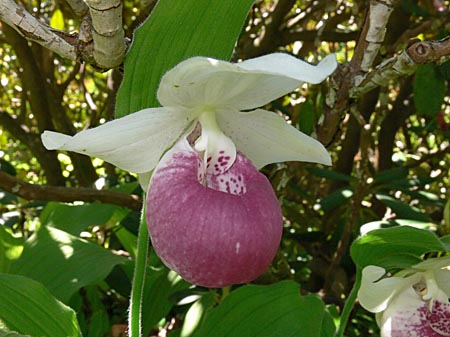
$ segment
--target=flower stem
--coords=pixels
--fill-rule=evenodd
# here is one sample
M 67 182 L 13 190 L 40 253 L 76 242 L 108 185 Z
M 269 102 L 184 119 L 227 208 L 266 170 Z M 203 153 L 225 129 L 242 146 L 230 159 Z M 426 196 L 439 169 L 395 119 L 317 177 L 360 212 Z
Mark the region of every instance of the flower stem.
M 129 312 L 129 337 L 141 337 L 142 331 L 142 296 L 144 288 L 149 242 L 149 236 L 145 218 L 145 204 L 143 208 L 140 221 L 137 242 L 137 247 L 135 261 L 135 267 L 132 284 L 131 293 Z
M 360 268 L 357 268 L 356 279 L 352 289 L 345 303 L 337 329 L 333 337 L 342 337 L 346 328 L 351 313 L 355 302 L 357 298 L 357 294 L 361 284 L 362 273 Z

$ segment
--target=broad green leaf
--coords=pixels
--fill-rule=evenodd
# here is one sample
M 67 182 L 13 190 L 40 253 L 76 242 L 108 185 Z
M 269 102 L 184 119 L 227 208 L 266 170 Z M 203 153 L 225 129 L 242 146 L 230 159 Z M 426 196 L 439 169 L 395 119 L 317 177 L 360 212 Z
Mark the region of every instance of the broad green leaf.
M 392 181 L 397 181 L 401 179 L 406 179 L 408 174 L 408 169 L 404 167 L 395 167 L 390 169 L 377 173 L 374 178 L 375 183 L 378 184 L 388 183 Z
M 381 194 L 377 194 L 376 196 L 378 200 L 379 200 L 387 206 L 393 210 L 398 218 L 404 219 L 408 219 L 426 222 L 432 221 L 431 220 L 428 215 L 424 213 L 419 209 L 406 203 L 392 197 L 388 195 Z
M 435 117 L 441 109 L 446 91 L 446 85 L 444 76 L 440 73 L 434 64 L 428 64 L 419 66 L 415 74 L 415 78 L 413 88 L 414 95 L 413 96 L 415 106 L 419 115 L 424 116 Z
M 3 330 L 0 327 L 0 337 L 30 337 L 30 335 L 23 335 L 19 334 L 16 332 L 7 331 Z
M 353 189 L 348 187 L 344 187 L 333 192 L 327 196 L 323 198 L 320 202 L 321 209 L 326 212 L 330 211 L 342 205 L 346 204 L 353 195 Z
M 124 227 L 120 225 L 118 229 L 114 231 L 114 233 L 126 251 L 134 258 L 136 257 L 137 241 L 137 236 L 136 236 L 129 231 Z
M 163 318 L 167 315 L 175 304 L 170 299 L 170 295 L 177 291 L 188 288 L 192 285 L 182 279 L 179 275 L 163 266 L 158 267 L 151 267 L 147 268 L 144 292 L 142 297 L 143 327 L 144 336 L 148 335 L 149 331 Z
M 71 235 L 63 231 L 50 227 L 42 227 L 39 231 L 28 239 L 21 257 L 11 265 L 11 272 L 17 274 L 23 275 L 40 282 L 47 287 L 54 296 L 65 303 L 69 300 L 73 293 L 82 287 L 105 278 L 110 272 L 114 266 L 125 261 L 123 257 L 115 255 L 109 251 L 98 245 Z
M 356 240 L 351 247 L 351 256 L 358 267 L 362 268 L 368 265 L 373 265 L 380 266 L 388 270 L 403 268 L 407 268 L 422 261 L 421 256 L 427 252 L 436 251 L 440 252 L 448 250 L 435 234 L 427 230 L 420 229 L 409 226 L 400 226 L 396 227 L 374 230 L 369 232 Z
M 222 303 L 210 312 L 201 326 L 193 336 L 198 337 L 227 337 L 234 336 L 257 337 L 265 336 L 276 337 L 292 337 L 296 336 L 307 337 L 326 337 L 333 336 L 335 328 L 330 314 L 326 311 L 324 303 L 315 296 L 300 296 L 298 283 L 290 281 L 283 281 L 269 286 L 246 285 L 234 291 L 224 299 Z
M 90 226 L 98 225 L 102 226 L 108 224 L 114 224 L 123 219 L 129 212 L 129 210 L 116 205 L 97 203 L 78 205 L 64 204 L 66 203 L 49 202 L 42 212 L 40 218 L 42 225 L 54 227 L 60 229 L 73 235 L 78 235 L 84 230 Z
M 396 219 L 394 220 L 387 220 L 375 221 L 364 224 L 360 229 L 360 234 L 364 235 L 371 231 L 378 229 L 386 228 L 390 228 L 400 226 L 409 226 L 421 229 L 430 230 L 436 230 L 436 224 L 429 222 L 425 222 L 413 220 L 403 219 Z
M 75 337 L 80 336 L 79 328 L 75 313 L 72 309 L 55 299 L 47 289 L 40 283 L 25 277 L 17 275 L 5 274 L 0 274 L 0 328 L 37 337 L 43 336 L 60 337 Z
M 143 336 L 147 336 L 152 329 L 163 319 L 164 319 L 176 304 L 177 300 L 173 300 L 173 295 L 192 286 L 191 284 L 183 280 L 180 276 L 163 265 L 156 253 L 152 250 L 149 255 L 144 286 L 144 292 L 142 298 Z M 133 260 L 119 266 L 121 267 L 130 282 L 133 276 L 134 266 Z
M 89 328 L 87 336 L 90 337 L 104 337 L 110 333 L 111 326 L 108 314 L 107 309 L 104 304 L 101 300 L 101 295 L 99 290 L 97 286 L 89 286 L 85 288 L 85 299 L 89 304 L 89 308 L 90 312 L 89 317 Z
M 210 291 L 202 295 L 198 300 L 193 303 L 189 309 L 186 314 L 180 334 L 180 337 L 187 337 L 191 336 L 194 331 L 198 328 L 207 310 L 208 310 L 214 305 L 215 301 L 215 292 Z
M 160 0 L 146 22 L 139 28 L 135 32 L 132 46 L 125 59 L 124 78 L 121 86 L 118 92 L 116 104 L 116 118 L 132 113 L 145 108 L 159 106 L 155 95 L 162 75 L 181 61 L 192 56 L 207 56 L 226 60 L 230 58 L 235 44 L 248 12 L 254 0 L 225 1 L 221 0 L 186 0 L 180 1 Z
M 316 166 L 310 166 L 312 167 L 307 167 L 307 170 L 311 173 L 319 177 L 335 180 L 347 182 L 351 182 L 351 177 L 348 175 L 328 169 L 321 168 Z
M 19 258 L 23 250 L 24 242 L 25 240 L 21 237 L 14 237 L 5 227 L 0 225 L 0 272 L 7 272 L 12 261 L 13 261 Z

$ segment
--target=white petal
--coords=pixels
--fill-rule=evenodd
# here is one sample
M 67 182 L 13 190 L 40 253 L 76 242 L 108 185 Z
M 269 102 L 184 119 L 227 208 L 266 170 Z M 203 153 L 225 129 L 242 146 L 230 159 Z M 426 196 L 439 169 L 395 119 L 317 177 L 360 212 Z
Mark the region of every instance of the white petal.
M 45 147 L 50 150 L 67 150 L 100 158 L 130 172 L 143 173 L 151 171 L 157 163 L 164 151 L 170 147 L 186 130 L 197 116 L 196 112 L 183 109 L 153 108 L 143 110 L 106 123 L 96 128 L 85 130 L 73 136 L 69 136 L 46 130 L 41 137 Z
M 316 66 L 307 63 L 287 54 L 275 53 L 252 59 L 236 64 L 203 57 L 196 57 L 183 61 L 163 76 L 158 91 L 158 99 L 163 106 L 182 106 L 190 108 L 207 106 L 212 107 L 232 107 L 238 110 L 249 109 L 259 107 L 298 88 L 304 82 L 319 83 L 332 73 L 338 65 L 334 55 L 329 55 Z
M 397 277 L 382 278 L 386 272 L 384 268 L 370 265 L 365 267 L 362 272 L 362 281 L 361 286 L 358 292 L 358 298 L 362 307 L 371 312 L 377 313 L 383 311 L 388 307 L 389 303 L 394 296 L 400 292 L 416 283 L 420 280 L 420 275 L 414 274 L 413 276 L 405 278 Z
M 270 163 L 288 161 L 301 161 L 321 163 L 327 165 L 331 165 L 331 159 L 325 148 L 321 143 L 301 132 L 287 123 L 281 116 L 266 110 L 259 109 L 251 112 L 218 111 L 217 116 L 217 120 L 220 127 L 224 132 L 228 136 L 234 141 L 238 150 L 243 152 L 254 164 L 258 169 Z
M 426 314 L 428 303 L 421 300 L 420 298 L 412 287 L 406 287 L 395 296 L 385 311 L 383 312 L 379 321 L 381 337 L 401 337 L 424 336 L 430 336 L 426 334 L 427 330 L 431 330 L 426 321 Z
M 195 149 L 199 152 L 203 152 L 204 166 L 206 169 L 206 173 L 215 175 L 223 173 L 231 167 L 236 158 L 236 147 L 232 140 L 225 136 L 217 124 L 215 113 L 211 112 L 205 112 L 199 116 L 198 120 L 201 125 L 201 135 L 195 145 Z

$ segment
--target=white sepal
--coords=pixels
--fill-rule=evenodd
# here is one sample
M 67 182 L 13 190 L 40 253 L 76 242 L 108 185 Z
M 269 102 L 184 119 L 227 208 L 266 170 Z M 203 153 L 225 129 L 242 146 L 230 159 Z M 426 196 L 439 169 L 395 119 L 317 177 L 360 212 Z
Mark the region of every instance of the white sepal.
M 331 165 L 331 158 L 324 146 L 318 141 L 306 135 L 287 123 L 282 117 L 272 112 L 261 109 L 258 109 L 250 112 L 219 111 L 217 115 L 217 120 L 220 127 L 228 137 L 232 139 L 238 149 L 244 153 L 254 164 L 259 169 L 270 163 L 288 161 L 296 161 L 315 162 L 327 165 Z
M 50 150 L 62 150 L 71 151 L 99 158 L 111 163 L 124 170 L 137 173 L 143 173 L 151 171 L 155 166 L 165 150 L 174 144 L 192 123 L 197 116 L 197 112 L 184 109 L 152 108 L 143 110 L 109 122 L 95 128 L 82 131 L 73 136 L 69 136 L 51 131 L 46 131 L 41 135 L 44 146 Z

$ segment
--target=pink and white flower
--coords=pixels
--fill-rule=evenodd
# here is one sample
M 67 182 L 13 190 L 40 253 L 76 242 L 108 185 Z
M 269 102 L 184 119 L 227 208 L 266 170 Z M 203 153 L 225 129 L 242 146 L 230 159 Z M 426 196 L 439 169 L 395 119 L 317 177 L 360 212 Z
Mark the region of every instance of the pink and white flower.
M 298 88 L 304 82 L 319 83 L 332 73 L 337 65 L 334 55 L 327 56 L 316 67 L 286 54 L 275 53 L 235 64 L 204 57 L 196 57 L 183 61 L 162 77 L 157 95 L 162 107 L 145 109 L 71 136 L 49 131 L 43 132 L 42 139 L 46 148 L 78 152 L 103 159 L 121 168 L 138 174 L 141 184 L 147 192 L 147 223 L 154 248 L 164 262 L 190 282 L 211 287 L 220 287 L 231 284 L 248 282 L 260 275 L 273 259 L 280 241 L 282 228 L 281 210 L 269 181 L 257 170 L 270 163 L 295 160 L 331 164 L 330 156 L 319 142 L 286 123 L 282 117 L 259 107 Z M 190 143 L 186 139 L 199 124 L 201 128 L 198 137 Z
M 385 269 L 380 267 L 371 265 L 364 268 L 362 274 L 362 283 L 358 293 L 358 297 L 361 304 L 365 309 L 376 314 L 377 322 L 380 328 L 381 337 L 437 337 L 450 336 L 450 305 L 449 301 L 450 293 L 450 257 L 429 259 L 387 278 Z

